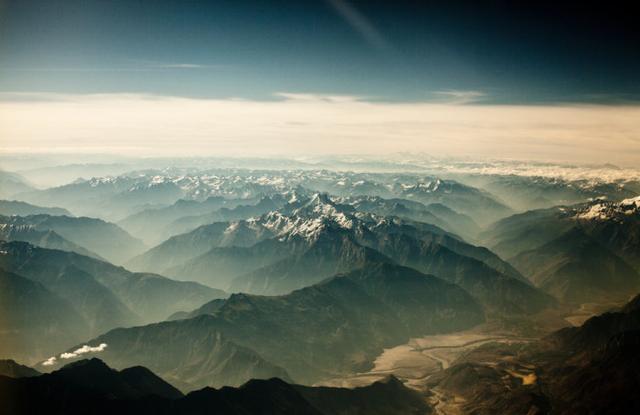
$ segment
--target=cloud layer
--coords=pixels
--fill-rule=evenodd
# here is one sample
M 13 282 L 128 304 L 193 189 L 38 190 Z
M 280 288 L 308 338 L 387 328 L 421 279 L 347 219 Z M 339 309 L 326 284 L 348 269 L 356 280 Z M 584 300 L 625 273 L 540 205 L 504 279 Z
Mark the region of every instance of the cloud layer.
M 559 105 L 547 106 L 466 105 L 469 95 L 455 97 L 454 102 L 391 103 L 367 101 L 358 97 L 281 93 L 275 101 L 257 101 L 234 99 L 202 99 L 130 94 L 69 95 L 41 94 L 37 95 L 5 94 L 0 97 L 0 150 L 7 152 L 102 152 L 138 155 L 225 155 L 280 156 L 336 154 L 365 154 L 382 155 L 394 152 L 424 152 L 435 155 L 518 158 L 578 162 L 610 162 L 630 166 L 640 159 L 640 106 Z

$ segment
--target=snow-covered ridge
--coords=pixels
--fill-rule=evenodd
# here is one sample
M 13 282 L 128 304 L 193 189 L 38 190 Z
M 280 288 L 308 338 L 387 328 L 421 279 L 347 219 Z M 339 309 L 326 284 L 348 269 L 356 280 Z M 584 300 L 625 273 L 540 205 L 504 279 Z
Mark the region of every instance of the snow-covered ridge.
M 640 214 L 640 196 L 637 197 L 626 199 L 619 202 L 613 202 L 601 200 L 594 203 L 584 208 L 578 210 L 574 217 L 576 220 L 594 220 L 603 221 L 615 219 L 622 219 Z

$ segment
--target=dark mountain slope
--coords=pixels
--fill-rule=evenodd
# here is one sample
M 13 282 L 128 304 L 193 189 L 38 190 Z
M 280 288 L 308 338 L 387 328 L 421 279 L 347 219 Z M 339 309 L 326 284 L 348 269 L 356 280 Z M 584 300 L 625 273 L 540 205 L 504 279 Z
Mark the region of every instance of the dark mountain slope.
M 83 217 L 54 216 L 46 215 L 33 215 L 22 217 L 2 217 L 2 223 L 17 227 L 29 227 L 35 230 L 42 231 L 52 230 L 67 240 L 114 262 L 120 263 L 142 251 L 144 247 L 141 241 L 133 237 L 116 225 L 98 219 Z
M 19 225 L 13 224 L 4 217 L 0 217 L 0 239 L 8 241 L 23 241 L 44 248 L 73 252 L 98 259 L 103 260 L 100 256 L 64 238 L 52 230 L 39 230 L 34 227 L 27 225 Z
M 50 291 L 41 284 L 0 268 L 0 356 L 15 358 L 19 360 L 33 362 L 46 357 L 57 350 L 68 347 L 90 333 L 87 323 L 69 303 Z
M 504 275 L 480 261 L 457 253 L 437 243 L 417 240 L 403 234 L 389 234 L 376 240 L 373 248 L 394 259 L 399 263 L 438 277 L 456 284 L 465 289 L 481 302 L 489 310 L 501 313 L 534 313 L 554 304 L 553 299 L 530 285 L 519 280 Z
M 427 415 L 432 411 L 420 394 L 403 386 L 397 379 L 391 377 L 371 385 L 354 389 L 334 388 L 316 388 L 289 384 L 277 378 L 265 380 L 251 380 L 238 388 L 226 387 L 219 389 L 206 388 L 183 396 L 178 391 L 146 369 L 139 367 L 125 369 L 119 372 L 111 369 L 95 358 L 69 365 L 51 374 L 25 379 L 16 379 L 0 376 L 0 412 L 15 415 L 38 413 L 63 414 L 137 414 L 144 413 L 180 415 L 220 414 L 232 415 Z
M 54 207 L 45 207 L 33 205 L 25 202 L 14 200 L 0 200 L 0 215 L 9 216 L 24 216 L 44 214 L 55 216 L 72 216 L 72 214 L 66 209 Z
M 209 316 L 203 316 L 199 318 L 153 324 L 145 326 L 113 330 L 89 342 L 89 344 L 107 343 L 107 347 L 98 356 L 115 368 L 125 368 L 131 366 L 132 362 L 148 367 L 170 382 L 185 390 L 192 390 L 208 386 L 218 387 L 224 385 L 239 386 L 249 379 L 277 377 L 290 378 L 283 369 L 266 361 L 256 353 L 248 348 L 237 345 L 221 332 L 219 324 Z
M 7 254 L 0 256 L 0 266 L 40 282 L 51 290 L 69 301 L 90 323 L 94 330 L 103 332 L 114 327 L 148 321 L 160 320 L 177 311 L 192 309 L 209 300 L 226 296 L 224 292 L 206 287 L 196 283 L 176 281 L 155 274 L 136 274 L 108 263 L 74 253 L 39 248 L 20 242 L 0 242 L 0 248 Z
M 14 378 L 31 377 L 40 375 L 41 373 L 34 369 L 30 367 L 22 365 L 13 360 L 9 359 L 0 360 L 0 376 L 4 376 Z
M 363 267 L 369 263 L 393 261 L 379 252 L 360 245 L 354 241 L 348 233 L 337 231 L 339 232 L 326 232 L 312 242 L 311 246 L 302 253 L 293 255 L 234 279 L 229 289 L 234 292 L 243 292 L 263 294 L 284 294 L 296 289 L 311 285 L 338 273 L 345 272 Z
M 194 200 L 187 200 L 181 199 L 169 206 L 157 208 L 148 208 L 129 216 L 118 222 L 118 225 L 134 235 L 138 235 L 148 241 L 154 242 L 161 238 L 165 231 L 165 227 L 170 223 L 181 217 L 200 214 L 213 211 L 227 204 L 224 198 L 220 197 L 210 197 L 201 202 Z
M 106 343 L 110 346 L 99 356 L 116 367 L 124 367 L 138 361 L 168 379 L 190 382 L 196 377 L 212 384 L 240 381 L 242 376 L 252 374 L 245 368 L 248 361 L 250 369 L 266 367 L 283 367 L 295 381 L 312 382 L 365 368 L 383 349 L 406 341 L 411 337 L 432 333 L 449 332 L 468 328 L 484 320 L 482 309 L 469 294 L 457 286 L 408 268 L 385 264 L 377 264 L 282 296 L 268 297 L 234 293 L 223 305 L 217 300 L 214 307 L 202 307 L 202 311 L 213 313 L 185 320 L 172 321 L 144 327 L 115 330 L 89 342 L 93 344 Z M 220 356 L 227 356 L 225 343 L 244 350 L 252 350 L 268 362 L 270 366 L 255 360 L 230 361 L 225 365 L 219 364 L 221 358 L 211 355 L 217 349 Z M 227 368 L 229 375 L 219 376 L 219 367 Z
M 245 221 L 233 222 L 219 222 L 208 225 L 204 225 L 190 232 L 172 237 L 141 255 L 134 258 L 126 264 L 130 269 L 156 272 L 162 272 L 167 269 L 181 264 L 190 259 L 201 255 L 215 247 L 248 247 L 264 239 L 271 238 L 274 234 L 259 224 Z
M 562 329 L 543 339 L 527 344 L 485 344 L 463 355 L 448 368 L 430 378 L 427 383 L 446 399 L 454 396 L 461 405 L 457 408 L 465 413 L 488 414 L 560 414 L 564 415 L 581 414 L 624 414 L 637 413 L 640 408 L 640 359 L 637 352 L 640 345 L 640 295 L 618 311 L 606 313 L 587 320 L 582 326 Z
M 630 295 L 640 291 L 640 275 L 627 263 L 604 246 L 595 241 L 580 228 L 573 228 L 568 232 L 536 249 L 523 252 L 513 258 L 512 262 L 539 287 L 564 302 L 576 303 L 613 301 L 626 299 Z

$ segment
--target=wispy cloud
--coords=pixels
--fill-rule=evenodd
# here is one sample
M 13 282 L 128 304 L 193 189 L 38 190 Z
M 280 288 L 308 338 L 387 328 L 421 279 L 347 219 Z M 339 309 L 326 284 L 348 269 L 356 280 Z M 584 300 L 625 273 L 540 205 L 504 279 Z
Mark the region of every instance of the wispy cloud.
M 340 16 L 371 46 L 376 49 L 382 51 L 389 51 L 393 50 L 392 44 L 385 38 L 371 22 L 371 21 L 346 0 L 326 0 L 338 14 Z
M 443 90 L 432 92 L 436 97 L 450 104 L 456 104 L 461 105 L 478 102 L 483 100 L 487 98 L 487 94 L 481 91 L 473 90 Z
M 155 67 L 173 69 L 194 69 L 209 68 L 213 66 L 197 64 L 189 63 L 174 63 L 172 64 L 159 64 Z
M 210 65 L 191 63 L 166 63 L 148 62 L 150 63 L 133 64 L 129 64 L 114 66 L 74 66 L 56 67 L 52 66 L 32 67 L 25 67 L 5 65 L 0 65 L 0 71 L 15 72 L 75 72 L 82 73 L 87 72 L 91 73 L 96 72 L 148 72 L 174 70 L 191 70 L 214 69 L 224 68 L 224 65 Z

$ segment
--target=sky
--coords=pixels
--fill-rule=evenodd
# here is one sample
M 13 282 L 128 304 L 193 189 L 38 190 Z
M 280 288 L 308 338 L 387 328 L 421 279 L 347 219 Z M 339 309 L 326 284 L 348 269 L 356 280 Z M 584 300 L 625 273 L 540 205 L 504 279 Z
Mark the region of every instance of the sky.
M 0 147 L 4 152 L 93 151 L 145 154 L 313 154 L 380 153 L 417 150 L 436 154 L 550 159 L 631 164 L 640 160 L 640 81 L 640 32 L 636 27 L 637 10 L 631 1 L 490 2 L 370 1 L 327 0 L 307 1 L 196 1 L 0 0 Z

